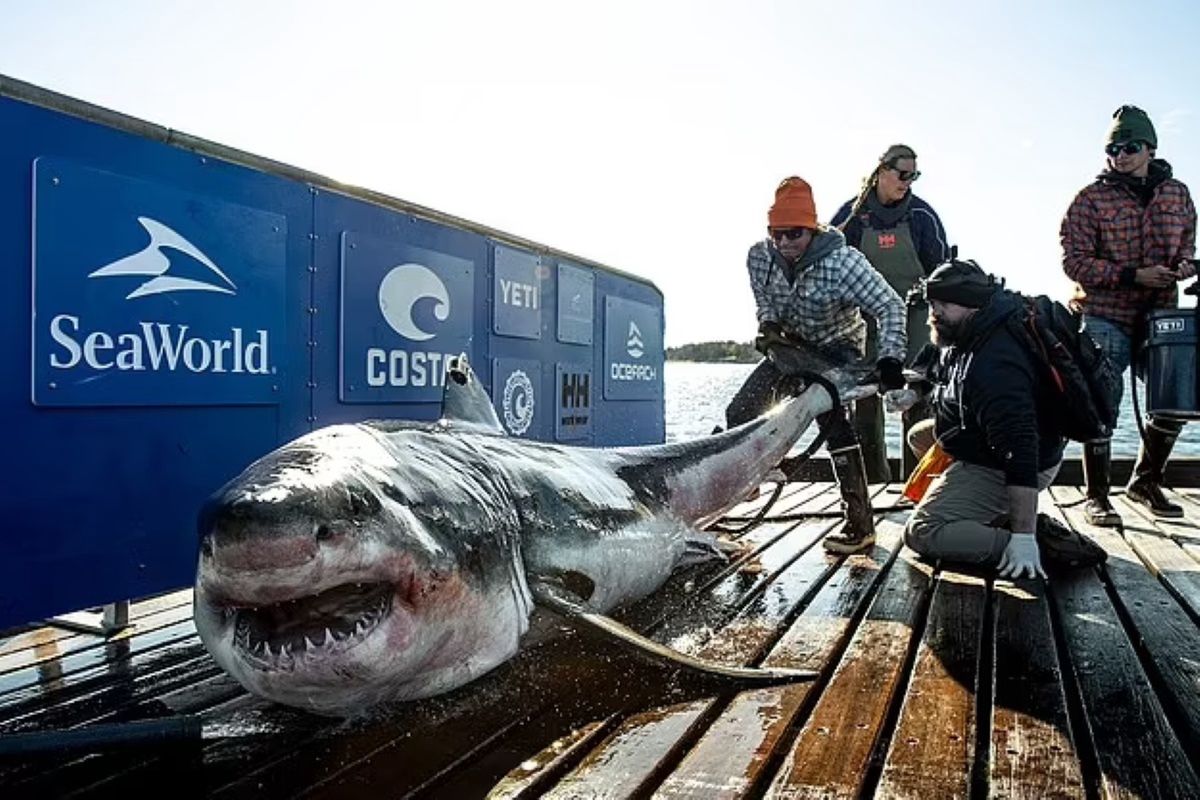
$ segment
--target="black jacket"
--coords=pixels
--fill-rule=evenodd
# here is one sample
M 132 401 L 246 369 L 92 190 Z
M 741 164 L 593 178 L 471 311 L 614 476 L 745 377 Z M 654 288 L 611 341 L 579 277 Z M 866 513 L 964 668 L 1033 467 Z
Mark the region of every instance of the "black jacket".
M 961 344 L 946 349 L 935 372 L 935 433 L 944 450 L 957 460 L 1004 471 L 1007 485 L 1036 487 L 1038 473 L 1060 462 L 1066 443 L 1047 408 L 1055 399 L 1043 378 L 1040 365 L 1026 347 L 1006 327 L 1006 320 L 1021 309 L 1019 297 L 1002 289 L 969 320 Z

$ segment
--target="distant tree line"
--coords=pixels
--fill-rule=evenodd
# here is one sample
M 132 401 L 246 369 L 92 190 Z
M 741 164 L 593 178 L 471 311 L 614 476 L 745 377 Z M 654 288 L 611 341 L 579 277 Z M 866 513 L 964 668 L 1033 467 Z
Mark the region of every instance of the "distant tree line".
M 732 341 L 714 341 L 686 345 L 666 349 L 666 360 L 705 362 L 754 363 L 762 357 L 754 348 L 752 343 L 740 343 Z

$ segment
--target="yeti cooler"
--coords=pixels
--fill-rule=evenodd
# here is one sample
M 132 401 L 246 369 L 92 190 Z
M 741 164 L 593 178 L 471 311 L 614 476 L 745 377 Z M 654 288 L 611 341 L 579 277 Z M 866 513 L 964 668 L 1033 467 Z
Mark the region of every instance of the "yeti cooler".
M 1197 340 L 1196 313 L 1191 309 L 1153 311 L 1148 317 L 1147 360 L 1146 382 L 1147 388 L 1147 411 L 1152 414 L 1187 419 L 1200 419 L 1200 406 L 1197 395 Z

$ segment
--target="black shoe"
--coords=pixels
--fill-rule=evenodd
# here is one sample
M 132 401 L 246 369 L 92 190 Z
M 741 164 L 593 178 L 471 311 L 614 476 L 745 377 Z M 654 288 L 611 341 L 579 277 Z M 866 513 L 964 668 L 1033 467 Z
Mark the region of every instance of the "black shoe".
M 1163 493 L 1161 485 L 1155 482 L 1147 481 L 1135 481 L 1126 488 L 1126 499 L 1146 507 L 1155 517 L 1176 519 L 1184 517 L 1184 512 L 1182 507 L 1169 501 Z
M 1099 496 L 1097 497 L 1087 497 L 1085 501 L 1084 510 L 1085 517 L 1090 524 L 1101 527 L 1110 527 L 1114 528 L 1122 526 L 1122 519 L 1111 504 L 1107 496 Z
M 1103 549 L 1089 539 L 1047 515 L 1038 513 L 1035 535 L 1041 556 L 1046 562 L 1065 567 L 1085 567 L 1094 566 L 1105 562 L 1107 555 Z

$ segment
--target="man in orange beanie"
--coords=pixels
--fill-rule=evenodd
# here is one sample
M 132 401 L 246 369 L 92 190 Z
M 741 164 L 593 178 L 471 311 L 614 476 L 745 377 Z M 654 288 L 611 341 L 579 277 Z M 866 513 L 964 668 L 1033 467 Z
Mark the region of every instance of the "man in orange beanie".
M 902 300 L 860 252 L 847 244 L 841 231 L 819 224 L 811 187 L 800 177 L 789 177 L 780 184 L 768 213 L 768 237 L 750 247 L 746 262 L 757 307 L 759 335 L 755 346 L 765 354 L 770 347 L 800 343 L 835 363 L 859 362 L 865 356 L 866 330 L 863 312 L 875 319 L 879 330 L 879 392 L 903 388 L 906 308 Z M 827 438 L 827 445 L 841 493 L 846 519 L 840 531 L 826 537 L 824 547 L 831 552 L 848 553 L 864 550 L 874 543 L 874 525 L 862 452 L 846 408 L 840 405 L 817 419 Z M 788 393 L 791 382 L 768 357 L 757 366 L 726 409 L 727 425 L 739 425 L 764 412 Z

